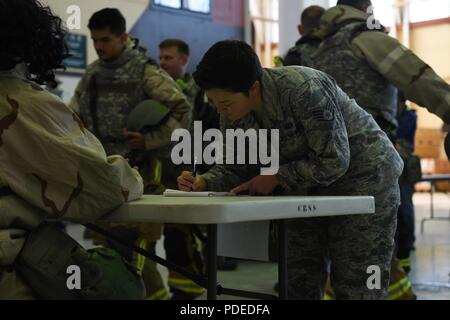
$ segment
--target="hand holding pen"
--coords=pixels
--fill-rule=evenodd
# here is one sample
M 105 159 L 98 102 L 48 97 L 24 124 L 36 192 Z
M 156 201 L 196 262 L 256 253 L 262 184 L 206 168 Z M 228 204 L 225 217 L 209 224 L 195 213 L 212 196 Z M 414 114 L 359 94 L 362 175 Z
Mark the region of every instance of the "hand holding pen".
M 193 191 L 195 192 L 199 192 L 206 191 L 207 189 L 207 183 L 201 175 L 197 175 L 197 158 L 196 160 L 195 158 L 194 165 L 192 172 L 186 171 L 185 171 L 178 177 L 177 181 L 179 190 L 189 192 Z
M 196 169 L 198 159 L 199 158 L 195 157 L 193 169 L 192 173 L 192 177 L 196 178 L 197 174 L 197 170 Z

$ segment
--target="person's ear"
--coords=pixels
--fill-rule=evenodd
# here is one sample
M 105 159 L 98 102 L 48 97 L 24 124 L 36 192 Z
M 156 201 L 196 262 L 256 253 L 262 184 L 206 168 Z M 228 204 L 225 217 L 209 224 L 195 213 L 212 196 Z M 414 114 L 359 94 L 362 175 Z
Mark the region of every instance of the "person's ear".
M 183 64 L 183 66 L 187 66 L 189 62 L 189 56 L 185 54 L 182 54 L 181 56 L 181 60 Z
M 257 97 L 260 93 L 261 87 L 261 83 L 257 79 L 250 89 L 250 97 Z
M 127 42 L 128 38 L 128 34 L 125 32 L 121 34 L 120 38 L 120 42 L 123 44 L 125 44 Z
M 304 30 L 303 25 L 299 24 L 301 25 L 298 25 L 298 31 L 301 36 L 305 35 L 304 34 Z

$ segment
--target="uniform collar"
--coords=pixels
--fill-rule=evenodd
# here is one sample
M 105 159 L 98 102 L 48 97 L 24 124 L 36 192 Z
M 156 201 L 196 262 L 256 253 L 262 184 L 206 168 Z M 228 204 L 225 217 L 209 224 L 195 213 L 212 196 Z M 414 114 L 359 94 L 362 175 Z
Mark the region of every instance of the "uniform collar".
M 23 63 L 19 63 L 21 64 L 17 64 L 13 69 L 7 70 L 0 70 L 0 78 L 12 78 L 26 80 L 27 78 L 27 68 L 25 64 Z
M 317 32 L 321 38 L 332 34 L 338 30 L 343 26 L 353 22 L 367 23 L 368 19 L 370 16 L 369 14 L 363 11 L 350 6 L 344 5 L 338 5 L 327 10 L 322 17 L 320 23 L 320 28 Z
M 304 43 L 316 42 L 318 41 L 320 42 L 323 37 L 322 33 L 320 29 L 313 29 L 313 30 L 309 32 L 304 35 L 296 42 L 296 46 L 300 45 Z
M 188 90 L 192 87 L 194 83 L 193 78 L 189 73 L 186 73 L 184 77 L 175 81 L 181 90 L 184 92 Z
M 100 66 L 111 69 L 119 68 L 129 61 L 137 56 L 141 53 L 146 54 L 146 50 L 142 47 L 139 46 L 139 40 L 137 39 L 129 38 L 126 43 L 124 51 L 119 58 L 111 62 L 107 62 L 102 60 L 99 60 L 99 62 Z
M 278 88 L 274 80 L 271 75 L 272 69 L 265 68 L 263 71 L 262 81 L 261 85 L 262 91 L 263 105 L 261 109 L 258 113 L 272 120 L 280 121 L 284 119 L 281 106 L 280 104 Z

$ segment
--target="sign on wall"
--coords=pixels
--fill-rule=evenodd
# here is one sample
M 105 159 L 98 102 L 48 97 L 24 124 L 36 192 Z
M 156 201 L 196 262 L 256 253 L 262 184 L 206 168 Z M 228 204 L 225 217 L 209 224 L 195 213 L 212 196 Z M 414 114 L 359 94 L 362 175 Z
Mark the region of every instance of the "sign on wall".
M 80 69 L 85 69 L 87 65 L 87 37 L 84 35 L 76 34 L 72 33 L 68 33 L 66 36 L 65 41 L 68 47 L 71 57 L 64 60 L 64 65 L 69 68 Z

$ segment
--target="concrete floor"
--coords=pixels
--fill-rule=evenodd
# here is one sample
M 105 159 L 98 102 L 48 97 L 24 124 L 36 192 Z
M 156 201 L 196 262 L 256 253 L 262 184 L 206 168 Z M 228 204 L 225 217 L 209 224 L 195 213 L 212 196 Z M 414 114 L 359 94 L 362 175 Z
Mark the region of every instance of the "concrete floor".
M 425 229 L 422 235 L 420 231 L 420 222 L 423 217 L 429 216 L 430 208 L 430 197 L 428 193 L 417 193 L 414 197 L 416 212 L 416 249 L 412 255 L 412 270 L 410 276 L 414 290 L 419 300 L 450 300 L 450 221 L 429 221 L 425 223 Z M 218 271 L 218 280 L 224 287 L 271 294 L 275 294 L 273 287 L 277 280 L 277 264 L 240 260 L 237 271 L 227 272 Z M 435 196 L 435 216 L 450 217 L 450 196 L 438 192 Z M 90 243 L 82 240 L 83 227 L 72 225 L 68 229 L 69 233 L 89 248 Z M 157 252 L 161 257 L 165 256 L 161 240 L 157 247 Z M 167 279 L 167 271 L 164 267 L 160 267 L 163 278 Z M 218 299 L 241 299 L 228 296 L 222 296 Z M 200 298 L 205 299 L 205 296 Z

